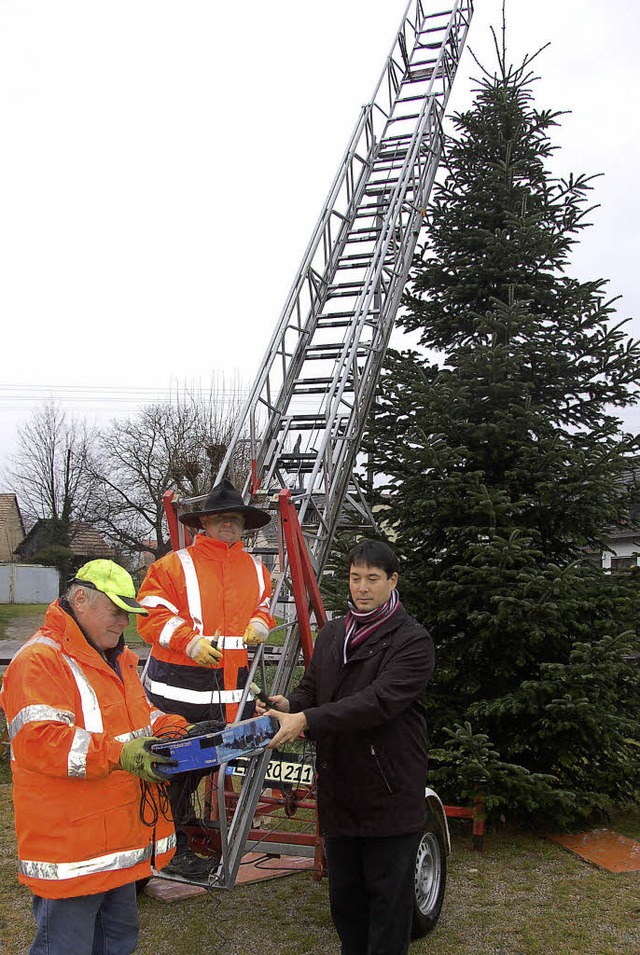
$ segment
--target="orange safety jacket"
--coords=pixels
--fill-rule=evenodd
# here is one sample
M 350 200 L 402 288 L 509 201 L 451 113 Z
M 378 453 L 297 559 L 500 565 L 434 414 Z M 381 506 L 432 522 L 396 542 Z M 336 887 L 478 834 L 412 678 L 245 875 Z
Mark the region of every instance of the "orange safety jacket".
M 270 613 L 271 578 L 260 559 L 246 552 L 241 541 L 230 545 L 199 533 L 191 546 L 168 554 L 150 566 L 137 598 L 150 612 L 148 617 L 138 617 L 138 629 L 144 640 L 151 645 L 150 659 L 144 680 L 145 689 L 156 704 L 170 712 L 180 712 L 191 721 L 222 716 L 229 722 L 235 720 L 248 670 L 248 652 L 242 637 L 251 619 L 258 619 L 270 630 L 275 622 Z M 218 633 L 216 644 L 223 653 L 223 659 L 213 666 L 199 666 L 187 655 L 187 647 L 200 636 L 213 637 Z
M 184 730 L 184 719 L 154 710 L 145 696 L 137 669 L 138 657 L 124 645 L 116 652 L 120 676 L 88 642 L 72 617 L 55 601 L 47 610 L 43 627 L 20 648 L 4 674 L 0 702 L 6 716 L 11 749 L 19 880 L 40 897 L 56 899 L 100 893 L 150 876 L 152 863 L 158 870 L 168 863 L 175 850 L 174 823 L 160 812 L 153 828 L 144 824 L 141 818 L 141 780 L 118 767 L 123 744 L 131 738 Z M 150 783 L 150 791 L 158 805 L 158 786 Z

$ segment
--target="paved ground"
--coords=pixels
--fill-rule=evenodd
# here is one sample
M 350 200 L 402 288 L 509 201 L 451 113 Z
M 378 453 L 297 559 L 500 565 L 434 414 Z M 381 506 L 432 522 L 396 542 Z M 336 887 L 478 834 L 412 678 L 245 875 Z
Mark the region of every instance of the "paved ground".
M 6 626 L 6 635 L 9 640 L 17 641 L 18 645 L 33 634 L 42 623 L 42 613 L 35 613 L 29 615 L 16 617 L 13 621 Z

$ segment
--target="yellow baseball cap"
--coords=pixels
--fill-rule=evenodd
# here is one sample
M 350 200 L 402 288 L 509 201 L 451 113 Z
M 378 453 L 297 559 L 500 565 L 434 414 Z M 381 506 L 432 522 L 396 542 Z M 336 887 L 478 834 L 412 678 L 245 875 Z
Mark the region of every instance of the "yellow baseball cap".
M 129 613 L 147 615 L 149 611 L 137 602 L 135 586 L 132 578 L 126 570 L 113 561 L 105 559 L 96 559 L 83 565 L 76 573 L 70 584 L 76 583 L 103 592 L 117 606 Z

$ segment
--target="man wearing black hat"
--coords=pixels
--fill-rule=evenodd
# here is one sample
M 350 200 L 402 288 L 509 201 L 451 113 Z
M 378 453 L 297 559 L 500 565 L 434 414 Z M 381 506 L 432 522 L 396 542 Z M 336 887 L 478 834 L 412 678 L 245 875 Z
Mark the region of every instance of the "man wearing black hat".
M 242 532 L 265 526 L 271 518 L 262 510 L 245 504 L 241 495 L 227 479 L 213 488 L 200 510 L 179 515 L 181 522 L 197 533 L 191 546 L 169 554 L 152 564 L 139 591 L 139 602 L 149 610 L 149 617 L 139 623 L 139 632 L 152 647 L 144 683 L 148 698 L 163 711 L 183 715 L 191 724 L 211 720 L 233 722 L 248 674 L 247 645 L 264 642 L 275 621 L 270 613 L 271 579 L 261 561 L 243 549 Z M 177 853 L 167 871 L 196 880 L 206 879 L 213 863 L 189 851 L 187 835 L 180 827 L 185 802 L 197 784 L 194 777 L 191 792 L 185 792 L 185 777 L 171 783 L 170 794 L 177 832 Z

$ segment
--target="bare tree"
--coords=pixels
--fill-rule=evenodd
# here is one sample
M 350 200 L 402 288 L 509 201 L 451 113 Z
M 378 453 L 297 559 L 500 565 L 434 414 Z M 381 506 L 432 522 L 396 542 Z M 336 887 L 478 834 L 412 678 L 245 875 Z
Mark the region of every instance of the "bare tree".
M 92 509 L 96 523 L 119 551 L 131 555 L 147 551 L 157 558 L 170 549 L 162 499 L 165 490 L 174 489 L 180 497 L 193 497 L 207 493 L 210 489 L 239 415 L 241 401 L 239 389 L 228 390 L 217 385 L 204 397 L 184 387 L 171 402 L 149 405 L 130 418 L 114 421 L 101 435 L 93 473 Z
M 96 441 L 96 432 L 88 427 L 85 421 L 63 411 L 55 400 L 51 400 L 34 412 L 25 425 L 18 429 L 18 448 L 6 471 L 7 481 L 19 498 L 24 514 L 30 522 L 39 519 L 52 520 L 67 530 L 72 521 L 86 521 L 90 497 L 89 481 L 90 477 L 89 460 Z

